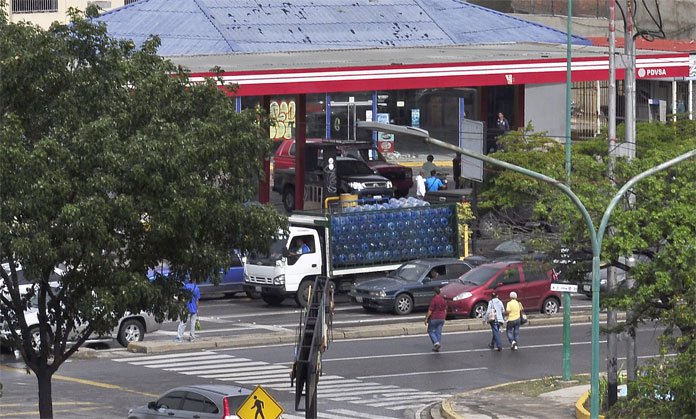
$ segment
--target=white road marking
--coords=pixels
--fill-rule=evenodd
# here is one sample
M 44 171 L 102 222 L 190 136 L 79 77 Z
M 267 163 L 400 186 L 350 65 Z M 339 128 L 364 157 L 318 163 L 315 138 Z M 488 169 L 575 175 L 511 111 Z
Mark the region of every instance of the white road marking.
M 391 377 L 396 377 L 416 375 L 423 375 L 434 374 L 449 373 L 470 371 L 485 370 L 489 369 L 486 367 L 478 367 L 474 368 L 454 369 L 450 370 L 428 371 L 418 372 L 402 373 L 388 374 L 378 375 L 360 376 L 355 378 L 362 379 L 369 379 Z

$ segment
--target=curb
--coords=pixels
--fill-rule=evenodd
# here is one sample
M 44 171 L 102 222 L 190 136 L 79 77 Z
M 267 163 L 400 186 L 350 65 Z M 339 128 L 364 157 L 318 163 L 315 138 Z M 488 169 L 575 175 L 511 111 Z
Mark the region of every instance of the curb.
M 389 160 L 390 163 L 394 163 L 403 166 L 413 168 L 419 168 L 423 166 L 424 161 L 409 161 Z M 446 167 L 450 168 L 453 166 L 451 160 L 448 161 L 436 160 L 432 162 L 439 167 Z
M 576 403 L 575 407 L 576 413 L 576 419 L 590 419 L 592 413 L 585 409 L 584 405 L 586 400 L 590 397 L 590 391 L 586 391 L 580 398 Z M 603 419 L 606 417 L 600 414 L 598 417 L 599 419 Z
M 248 346 L 295 343 L 297 339 L 297 332 L 285 330 L 281 332 L 273 332 L 261 334 L 252 334 L 227 337 L 202 338 L 192 342 L 154 341 L 131 342 L 127 348 L 127 352 L 147 354 L 158 354 L 194 350 L 211 350 L 221 348 L 232 348 Z M 413 336 L 426 334 L 426 327 L 422 322 L 386 325 L 360 326 L 332 329 L 333 340 L 401 336 Z M 450 332 L 489 330 L 489 326 L 478 319 L 460 319 L 447 321 L 445 325 L 445 331 Z M 541 315 L 537 317 L 530 316 L 528 326 L 537 326 L 563 324 L 563 316 L 547 316 Z M 572 323 L 592 322 L 591 314 L 578 314 L 569 316 Z M 599 320 L 606 319 L 606 314 L 601 314 Z

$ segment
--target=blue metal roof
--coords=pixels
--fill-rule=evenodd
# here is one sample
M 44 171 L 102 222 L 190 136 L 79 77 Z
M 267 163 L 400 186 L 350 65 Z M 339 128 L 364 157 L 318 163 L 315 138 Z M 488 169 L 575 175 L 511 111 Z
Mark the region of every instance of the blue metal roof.
M 139 44 L 155 33 L 163 41 L 158 53 L 164 56 L 178 56 L 266 52 L 281 52 L 338 49 L 441 46 L 530 42 L 541 43 L 566 43 L 566 33 L 551 28 L 458 0 L 140 0 L 129 5 L 105 13 L 95 20 L 107 23 L 109 33 L 114 37 L 132 39 Z M 587 45 L 591 43 L 580 37 L 574 37 L 574 44 Z

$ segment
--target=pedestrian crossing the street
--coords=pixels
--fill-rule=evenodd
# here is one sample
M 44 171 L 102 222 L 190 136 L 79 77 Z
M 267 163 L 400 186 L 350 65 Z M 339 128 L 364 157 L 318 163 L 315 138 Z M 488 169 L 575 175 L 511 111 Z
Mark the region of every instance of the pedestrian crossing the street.
M 151 368 L 204 378 L 232 382 L 249 387 L 260 385 L 268 389 L 291 392 L 295 390 L 290 384 L 291 369 L 287 365 L 276 364 L 209 351 L 119 358 L 113 360 L 147 368 Z M 318 385 L 318 401 L 346 402 L 364 408 L 376 408 L 397 411 L 408 409 L 414 409 L 448 398 L 447 394 L 400 387 L 396 385 L 388 385 L 356 379 L 350 379 L 337 375 L 322 375 Z M 389 416 L 370 415 L 366 416 L 366 413 L 340 409 L 331 409 L 319 414 L 319 418 L 327 419 L 342 418 L 386 419 Z M 302 417 L 284 414 L 282 418 L 293 419 Z

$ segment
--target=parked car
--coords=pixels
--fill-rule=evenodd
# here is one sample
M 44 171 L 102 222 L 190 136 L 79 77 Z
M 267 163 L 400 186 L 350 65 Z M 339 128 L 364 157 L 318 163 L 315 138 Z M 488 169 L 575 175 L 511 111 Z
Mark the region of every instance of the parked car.
M 510 292 L 515 291 L 519 300 L 527 312 L 538 310 L 546 314 L 554 314 L 558 312 L 560 305 L 560 294 L 549 289 L 554 276 L 553 270 L 547 265 L 537 262 L 505 261 L 484 264 L 473 269 L 442 288 L 442 295 L 448 303 L 448 316 L 467 316 L 481 318 L 485 312 L 493 291 L 496 291 L 500 299 L 506 304 L 509 299 Z
M 236 386 L 216 384 L 205 384 L 176 387 L 164 393 L 155 401 L 151 401 L 147 405 L 134 408 L 129 410 L 128 419 L 186 418 L 215 419 L 226 418 L 238 418 L 235 414 L 240 407 L 253 391 L 248 389 Z
M 305 140 L 309 143 L 318 143 L 325 142 L 336 145 L 337 150 L 340 155 L 359 159 L 365 162 L 369 167 L 380 175 L 388 179 L 392 182 L 393 192 L 397 198 L 407 196 L 413 184 L 413 174 L 411 168 L 387 161 L 383 154 L 377 150 L 372 150 L 372 144 L 368 142 L 344 141 L 332 141 L 319 138 L 312 138 Z M 290 139 L 282 142 L 274 154 L 274 170 L 283 170 L 295 168 L 295 139 Z
M 385 277 L 365 281 L 355 285 L 349 293 L 352 302 L 362 305 L 366 310 L 392 311 L 397 314 L 402 315 L 411 313 L 414 309 L 427 307 L 435 293 L 435 288 L 444 286 L 472 269 L 478 260 L 464 261 L 453 258 L 416 259 L 405 263 Z M 437 272 L 437 277 L 432 279 L 429 275 L 433 271 Z
M 585 276 L 581 284 L 578 288 L 578 292 L 583 294 L 590 299 L 592 296 L 592 272 L 588 272 Z M 608 270 L 607 266 L 600 269 L 600 293 L 605 293 L 608 289 L 607 284 Z M 623 269 L 616 267 L 616 282 L 618 288 L 622 287 L 625 283 L 626 277 L 626 273 Z
M 243 259 L 238 252 L 234 252 L 230 266 L 227 269 L 221 270 L 218 284 L 214 283 L 211 277 L 196 283 L 200 288 L 201 297 L 206 297 L 219 294 L 232 295 L 238 293 L 245 292 L 243 288 L 244 282 L 244 264 Z M 151 281 L 154 280 L 156 274 L 167 276 L 169 275 L 169 268 L 165 263 L 153 269 L 148 270 L 148 277 Z M 246 292 L 248 298 L 259 298 L 260 296 L 256 293 L 250 292 Z
M 102 335 L 96 334 L 91 335 L 85 343 L 111 342 L 114 338 L 123 346 L 127 347 L 129 343 L 143 340 L 146 333 L 152 333 L 160 329 L 160 323 L 156 321 L 153 315 L 145 312 L 135 313 L 126 313 L 119 321 L 118 325 L 110 332 Z M 36 350 L 40 342 L 40 338 L 38 312 L 38 296 L 33 296 L 30 300 L 30 304 L 23 314 Z M 11 337 L 12 337 L 9 325 L 0 315 L 0 341 L 5 345 L 10 346 Z M 75 326 L 74 338 L 81 333 L 87 325 L 86 323 L 80 323 Z M 59 286 L 52 287 L 56 293 L 60 291 Z

